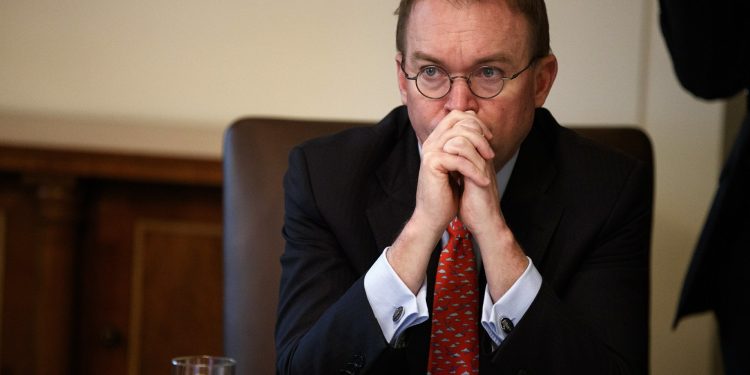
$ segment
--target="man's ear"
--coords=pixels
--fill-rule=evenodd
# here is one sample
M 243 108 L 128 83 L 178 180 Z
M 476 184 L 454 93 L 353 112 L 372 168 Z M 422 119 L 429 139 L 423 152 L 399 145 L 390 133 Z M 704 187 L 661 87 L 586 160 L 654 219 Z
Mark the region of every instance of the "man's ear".
M 544 104 L 556 77 L 558 69 L 557 59 L 552 53 L 539 59 L 534 70 L 535 74 L 535 89 L 534 93 L 535 107 L 542 107 Z
M 397 75 L 398 85 L 402 102 L 405 106 L 407 103 L 407 89 L 409 81 L 406 79 L 404 74 L 401 68 L 401 64 L 403 60 L 403 54 L 400 52 L 396 54 L 395 62 L 395 66 Z

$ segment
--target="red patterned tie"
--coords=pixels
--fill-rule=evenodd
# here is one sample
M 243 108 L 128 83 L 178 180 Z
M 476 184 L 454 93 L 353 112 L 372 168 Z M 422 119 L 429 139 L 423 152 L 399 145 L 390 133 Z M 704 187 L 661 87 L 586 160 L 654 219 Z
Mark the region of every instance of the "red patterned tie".
M 449 374 L 479 374 L 478 320 L 478 299 L 476 262 L 469 233 L 457 217 L 450 222 L 447 230 L 450 237 L 447 244 L 440 254 L 435 284 L 432 316 L 432 330 L 428 366 L 428 374 L 434 375 Z

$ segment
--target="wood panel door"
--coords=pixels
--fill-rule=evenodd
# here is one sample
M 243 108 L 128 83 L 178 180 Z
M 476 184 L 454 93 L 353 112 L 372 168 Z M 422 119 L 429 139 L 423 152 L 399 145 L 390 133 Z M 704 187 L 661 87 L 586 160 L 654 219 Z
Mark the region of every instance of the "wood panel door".
M 35 255 L 36 244 L 34 240 L 37 207 L 33 189 L 25 184 L 19 176 L 14 174 L 0 173 L 0 374 L 6 375 L 23 374 L 33 374 L 35 367 L 34 347 L 35 328 L 34 323 L 35 293 L 38 288 L 36 275 L 37 271 Z
M 82 204 L 81 243 L 76 282 L 76 305 L 79 309 L 75 320 L 74 374 L 161 375 L 170 373 L 170 359 L 179 356 L 197 354 L 222 355 L 222 295 L 221 192 L 219 187 L 186 186 L 94 181 L 82 184 L 85 200 Z

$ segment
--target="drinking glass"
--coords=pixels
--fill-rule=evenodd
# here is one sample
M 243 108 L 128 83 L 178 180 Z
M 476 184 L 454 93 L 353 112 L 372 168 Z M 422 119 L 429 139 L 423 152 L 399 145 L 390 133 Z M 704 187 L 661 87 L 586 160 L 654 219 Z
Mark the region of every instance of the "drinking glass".
M 191 356 L 180 357 L 172 359 L 172 375 L 234 375 L 235 369 L 235 360 L 231 358 L 205 355 Z

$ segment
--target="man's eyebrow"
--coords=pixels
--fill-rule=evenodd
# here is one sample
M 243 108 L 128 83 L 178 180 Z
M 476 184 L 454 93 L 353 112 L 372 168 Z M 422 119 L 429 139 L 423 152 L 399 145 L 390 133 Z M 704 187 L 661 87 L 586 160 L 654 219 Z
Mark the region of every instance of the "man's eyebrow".
M 510 64 L 514 64 L 514 59 L 506 53 L 501 52 L 489 55 L 481 58 L 477 60 L 476 64 L 481 64 L 493 62 L 499 63 Z
M 513 64 L 513 60 L 508 54 L 503 52 L 498 52 L 500 53 L 491 54 L 480 58 L 473 62 L 473 65 L 480 65 L 490 63 L 494 63 Z M 432 64 L 443 65 L 440 59 L 429 54 L 421 51 L 415 51 L 411 56 L 414 60 L 427 62 Z
M 440 63 L 441 63 L 439 59 L 428 54 L 420 51 L 415 51 L 412 55 L 413 60 L 424 61 L 440 65 Z

